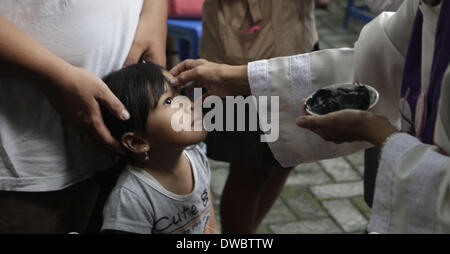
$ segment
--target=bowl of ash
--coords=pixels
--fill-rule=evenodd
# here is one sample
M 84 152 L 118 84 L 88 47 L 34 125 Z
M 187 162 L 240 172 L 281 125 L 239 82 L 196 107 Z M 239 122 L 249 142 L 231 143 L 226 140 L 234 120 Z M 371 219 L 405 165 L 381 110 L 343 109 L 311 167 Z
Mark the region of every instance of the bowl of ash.
M 370 110 L 379 102 L 379 94 L 377 90 L 370 86 L 356 83 L 345 83 L 343 84 L 336 84 L 318 90 L 306 99 L 305 110 L 312 115 L 324 115 L 329 113 L 347 109 Z

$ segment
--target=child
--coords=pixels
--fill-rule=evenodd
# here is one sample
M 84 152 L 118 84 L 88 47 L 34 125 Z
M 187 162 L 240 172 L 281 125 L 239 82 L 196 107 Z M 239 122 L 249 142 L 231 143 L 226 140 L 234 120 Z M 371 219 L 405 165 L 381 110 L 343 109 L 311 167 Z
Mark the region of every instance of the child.
M 125 122 L 119 121 L 103 110 L 105 123 L 113 135 L 123 146 L 127 152 L 128 164 L 123 171 L 109 197 L 104 208 L 102 231 L 110 233 L 136 233 L 149 234 L 184 233 L 188 234 L 217 233 L 214 211 L 210 191 L 210 172 L 208 160 L 197 144 L 206 138 L 206 131 L 174 131 L 171 125 L 172 116 L 181 110 L 170 106 L 182 97 L 169 85 L 160 67 L 149 63 L 139 63 L 108 75 L 104 80 L 111 90 L 124 104 L 129 111 L 131 116 L 129 121 Z M 193 114 L 193 102 L 190 108 L 182 109 L 184 114 Z

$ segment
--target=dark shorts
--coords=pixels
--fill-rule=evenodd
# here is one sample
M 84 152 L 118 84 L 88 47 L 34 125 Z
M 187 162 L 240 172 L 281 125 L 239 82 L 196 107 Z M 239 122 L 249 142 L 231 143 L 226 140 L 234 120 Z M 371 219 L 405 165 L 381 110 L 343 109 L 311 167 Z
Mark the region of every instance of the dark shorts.
M 74 185 L 62 190 L 47 192 L 22 192 L 0 191 L 0 234 L 40 234 L 44 233 L 53 234 L 66 234 L 70 232 L 85 232 L 97 201 L 98 191 L 98 186 L 90 179 Z
M 264 166 L 280 166 L 276 159 L 274 157 L 267 143 L 260 142 L 261 135 L 263 134 L 258 125 L 257 131 L 249 131 L 249 106 L 247 106 L 245 111 L 246 119 L 246 131 L 217 131 L 209 132 L 206 140 L 207 148 L 207 156 L 215 160 L 224 161 L 247 167 L 256 167 L 260 168 Z M 237 117 L 234 113 L 234 124 L 235 122 L 234 130 L 237 130 Z M 227 116 L 225 105 L 223 111 L 223 116 Z M 223 120 L 224 124 L 223 129 L 225 130 L 226 119 Z M 225 104 L 225 100 L 223 98 L 223 106 Z M 235 107 L 235 112 L 237 112 L 237 107 Z

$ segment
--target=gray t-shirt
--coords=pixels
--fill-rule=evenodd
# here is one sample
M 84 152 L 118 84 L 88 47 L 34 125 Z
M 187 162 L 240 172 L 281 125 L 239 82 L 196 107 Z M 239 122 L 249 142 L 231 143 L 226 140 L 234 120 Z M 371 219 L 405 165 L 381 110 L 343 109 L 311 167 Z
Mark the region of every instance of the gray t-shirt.
M 179 195 L 172 193 L 167 190 L 149 173 L 143 169 L 132 166 L 127 166 L 121 175 L 115 187 L 109 197 L 104 208 L 103 215 L 103 222 L 102 231 L 107 230 L 113 230 L 133 233 L 150 234 L 174 234 L 178 233 L 193 234 L 202 234 L 210 232 L 211 203 L 210 196 L 210 180 L 211 176 L 208 160 L 202 150 L 197 146 L 193 146 L 185 149 L 184 153 L 190 161 L 192 167 L 195 183 L 194 191 L 186 195 Z

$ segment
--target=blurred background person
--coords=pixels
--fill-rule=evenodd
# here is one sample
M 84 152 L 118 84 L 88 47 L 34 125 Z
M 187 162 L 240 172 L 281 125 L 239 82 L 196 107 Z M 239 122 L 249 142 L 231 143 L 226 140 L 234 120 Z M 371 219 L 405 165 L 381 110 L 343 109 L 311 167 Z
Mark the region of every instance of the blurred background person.
M 203 7 L 203 32 L 201 40 L 199 53 L 201 57 L 214 62 L 239 65 L 260 59 L 310 52 L 318 48 L 318 38 L 315 21 L 313 0 L 268 0 L 264 1 L 246 0 L 206 0 Z M 215 160 L 230 162 L 230 171 L 222 195 L 220 207 L 220 215 L 223 233 L 254 233 L 278 197 L 292 168 L 282 168 L 273 156 L 267 144 L 260 142 L 260 131 L 257 132 L 246 131 L 242 132 L 210 132 L 206 141 L 207 145 L 207 156 Z M 248 120 L 248 107 L 245 115 Z M 227 115 L 224 109 L 223 116 Z

